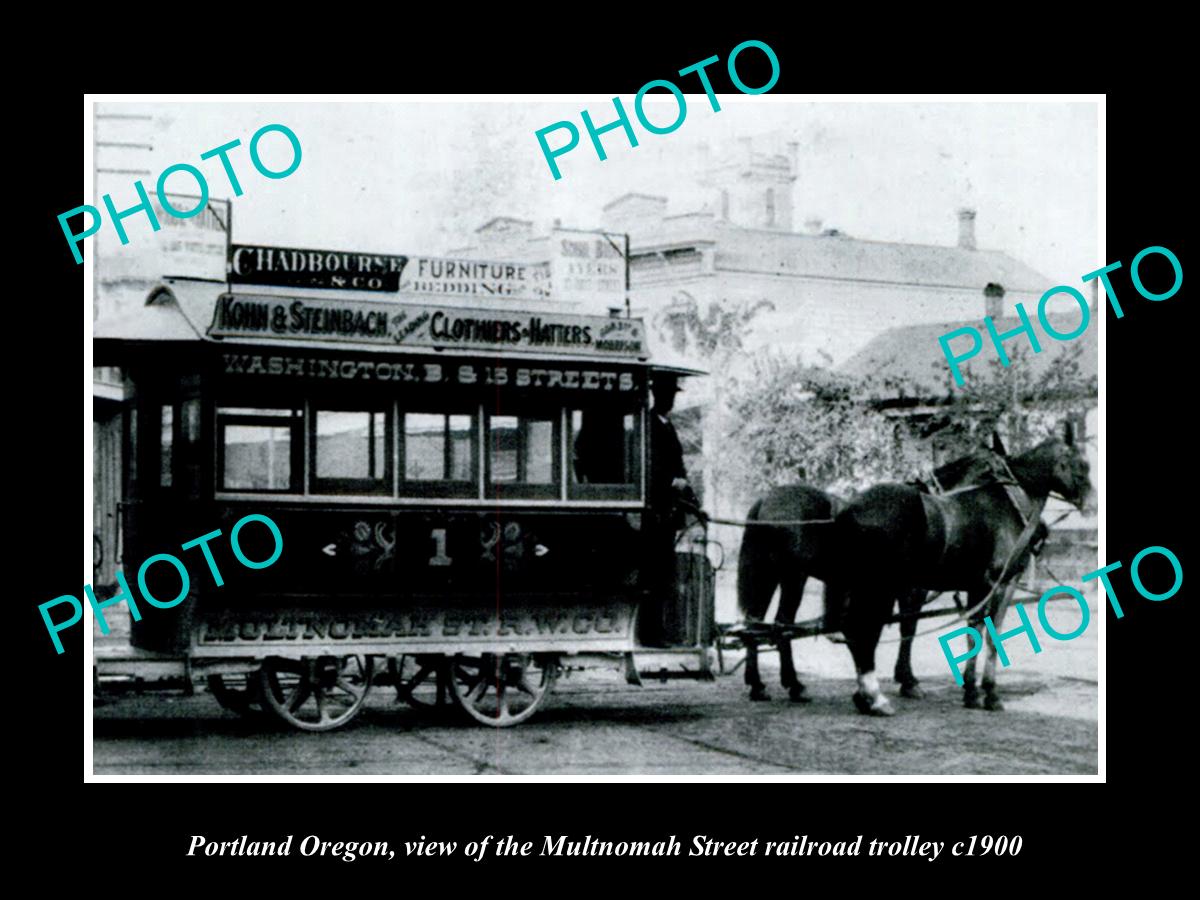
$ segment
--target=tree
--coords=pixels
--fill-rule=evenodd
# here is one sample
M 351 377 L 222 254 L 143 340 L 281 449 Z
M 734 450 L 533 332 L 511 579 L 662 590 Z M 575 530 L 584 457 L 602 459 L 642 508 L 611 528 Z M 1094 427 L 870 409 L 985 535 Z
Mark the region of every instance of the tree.
M 1020 453 L 1039 443 L 1063 417 L 1081 421 L 1098 390 L 1097 376 L 1083 377 L 1082 357 L 1086 344 L 1076 342 L 1062 348 L 1055 354 L 1053 364 L 1039 367 L 1033 364 L 1034 353 L 1023 345 L 1017 345 L 1008 352 L 1010 364 L 1004 367 L 998 357 L 988 360 L 984 366 L 968 369 L 964 376 L 964 386 L 949 393 L 952 400 L 946 412 L 948 419 L 974 425 L 974 430 L 989 433 L 994 429 L 1003 435 L 1010 453 Z
M 717 512 L 720 506 L 728 468 L 728 457 L 723 451 L 723 438 L 727 428 L 726 395 L 731 378 L 730 372 L 733 359 L 743 353 L 755 319 L 763 312 L 776 309 L 771 301 L 764 299 L 753 301 L 711 301 L 703 314 L 698 301 L 684 292 L 675 298 L 675 302 L 657 315 L 654 322 L 661 338 L 672 345 L 677 353 L 690 357 L 710 372 L 709 387 L 712 397 L 701 417 L 679 416 L 680 438 L 686 449 L 690 446 L 702 448 L 711 511 Z M 703 500 L 704 491 L 702 483 L 698 485 Z
M 805 365 L 776 354 L 764 354 L 755 358 L 749 375 L 737 379 L 730 392 L 731 428 L 729 432 L 730 459 L 738 461 L 735 478 L 739 490 L 749 496 L 758 496 L 772 486 L 803 481 L 837 493 L 848 493 L 869 483 L 894 477 L 895 438 L 894 423 L 876 409 L 875 402 L 894 386 L 881 380 L 844 375 L 823 367 Z
M 1097 396 L 1096 378 L 1082 376 L 1082 343 L 1060 349 L 1051 365 L 1033 365 L 1030 353 L 1015 349 L 1006 368 L 997 359 L 968 372 L 964 388 L 954 388 L 942 360 L 934 364 L 947 381 L 943 392 L 904 378 L 884 375 L 852 376 L 767 353 L 756 357 L 749 375 L 733 381 L 727 394 L 731 426 L 728 432 L 728 451 L 723 453 L 737 488 L 748 496 L 758 496 L 773 486 L 804 481 L 838 494 L 849 494 L 881 481 L 905 480 L 941 461 L 931 451 L 931 438 L 953 434 L 947 459 L 989 442 L 993 429 L 1002 433 L 1010 453 L 1020 453 L 1041 441 L 1064 416 L 1080 421 Z

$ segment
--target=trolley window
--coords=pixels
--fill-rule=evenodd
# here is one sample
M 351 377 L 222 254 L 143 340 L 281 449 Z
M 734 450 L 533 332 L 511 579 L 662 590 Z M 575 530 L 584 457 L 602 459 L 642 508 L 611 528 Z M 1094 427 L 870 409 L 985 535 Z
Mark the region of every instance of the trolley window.
M 310 432 L 312 493 L 392 494 L 391 414 L 383 408 L 337 409 L 319 408 L 313 410 Z
M 404 412 L 401 416 L 401 495 L 413 496 L 476 497 L 478 489 L 478 443 L 475 416 L 471 414 Z
M 639 499 L 641 491 L 641 457 L 642 451 L 641 416 L 633 412 L 607 409 L 573 409 L 569 415 L 570 432 L 568 436 L 571 465 L 568 496 L 572 499 Z
M 217 409 L 217 419 L 220 486 L 222 490 L 297 493 L 301 489 L 302 453 L 301 429 L 304 418 L 300 409 L 258 409 L 226 407 Z
M 528 498 L 558 497 L 560 480 L 559 467 L 560 430 L 558 413 L 520 415 L 491 415 L 487 416 L 488 478 L 488 496 L 495 497 Z

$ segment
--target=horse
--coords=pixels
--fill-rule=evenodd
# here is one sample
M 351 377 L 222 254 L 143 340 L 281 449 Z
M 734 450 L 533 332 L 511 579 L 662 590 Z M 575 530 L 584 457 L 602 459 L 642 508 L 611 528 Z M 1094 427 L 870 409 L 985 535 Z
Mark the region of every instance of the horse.
M 1061 432 L 1016 457 L 1000 456 L 992 475 L 979 484 L 938 495 L 923 493 L 913 485 L 892 483 L 873 486 L 843 506 L 835 515 L 832 542 L 842 557 L 833 570 L 848 597 L 844 630 L 858 675 L 858 689 L 852 698 L 861 713 L 893 716 L 895 710 L 881 692 L 875 673 L 875 651 L 896 595 L 908 591 L 968 591 L 969 623 L 979 630 L 986 615 L 999 630 L 1016 587 L 1013 577 L 1027 565 L 1044 500 L 1053 492 L 1081 509 L 1092 493 L 1087 462 L 1076 445 L 1073 427 L 1066 421 Z M 993 712 L 1004 709 L 995 684 L 996 647 L 988 634 L 988 654 L 983 678 L 984 708 Z M 964 706 L 979 708 L 973 658 L 964 671 Z
M 753 504 L 747 516 L 747 525 L 739 555 L 737 578 L 738 605 L 744 621 L 761 623 L 777 587 L 781 590 L 775 624 L 793 625 L 809 576 L 825 581 L 826 629 L 836 628 L 835 614 L 845 603 L 844 591 L 831 581 L 840 558 L 835 552 L 834 517 L 845 507 L 845 501 L 809 484 L 799 483 L 775 488 Z M 901 645 L 894 674 L 904 697 L 919 698 L 924 695 L 911 668 L 911 647 L 916 628 L 916 614 L 926 599 L 926 591 L 915 590 L 900 593 Z M 979 454 L 970 454 L 934 469 L 932 481 L 940 489 L 954 488 L 990 469 L 990 461 Z M 791 639 L 781 635 L 774 640 L 780 656 L 780 679 L 791 701 L 803 703 L 811 699 L 796 674 Z M 750 688 L 750 700 L 763 702 L 769 698 L 758 668 L 757 643 L 752 639 L 746 642 L 745 682 Z M 775 522 L 807 522 L 808 524 L 770 526 Z

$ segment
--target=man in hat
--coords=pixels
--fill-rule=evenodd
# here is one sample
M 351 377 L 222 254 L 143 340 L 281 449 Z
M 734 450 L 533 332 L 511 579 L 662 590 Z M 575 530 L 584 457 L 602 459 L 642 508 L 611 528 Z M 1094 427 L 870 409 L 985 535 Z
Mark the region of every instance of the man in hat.
M 681 443 L 669 415 L 674 406 L 676 393 L 681 390 L 675 373 L 659 372 L 654 374 L 651 389 L 653 404 L 650 417 L 649 438 L 650 465 L 648 483 L 649 510 L 643 522 L 646 557 L 643 586 L 650 594 L 639 615 L 641 642 L 649 646 L 664 646 L 668 643 L 663 614 L 666 604 L 675 594 L 675 542 L 677 532 L 686 525 L 685 510 L 698 506 L 695 495 L 688 482 Z

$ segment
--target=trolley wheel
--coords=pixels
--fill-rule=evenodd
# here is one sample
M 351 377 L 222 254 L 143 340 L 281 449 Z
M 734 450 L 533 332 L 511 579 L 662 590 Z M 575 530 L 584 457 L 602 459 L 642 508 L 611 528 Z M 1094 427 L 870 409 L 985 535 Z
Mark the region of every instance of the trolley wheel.
M 248 718 L 256 718 L 262 716 L 265 712 L 259 680 L 255 672 L 242 677 L 236 676 L 228 678 L 219 674 L 208 675 L 207 688 L 222 708 Z M 243 681 L 242 685 L 238 686 L 239 679 Z
M 416 709 L 429 712 L 439 711 L 450 703 L 446 673 L 447 667 L 445 658 L 440 656 L 415 656 L 404 655 L 388 659 L 389 671 L 397 693 L 397 702 L 403 702 Z
M 299 660 L 276 657 L 265 658 L 258 674 L 260 690 L 267 707 L 286 723 L 300 730 L 317 732 L 331 730 L 347 724 L 361 709 L 369 689 L 373 672 L 373 663 L 370 657 L 342 656 L 305 657 Z
M 456 656 L 450 662 L 449 680 L 454 698 L 461 709 L 475 721 L 493 727 L 508 727 L 524 721 L 534 714 L 549 694 L 557 677 L 559 668 L 557 660 L 514 654 L 502 656 L 486 654 L 480 657 Z

